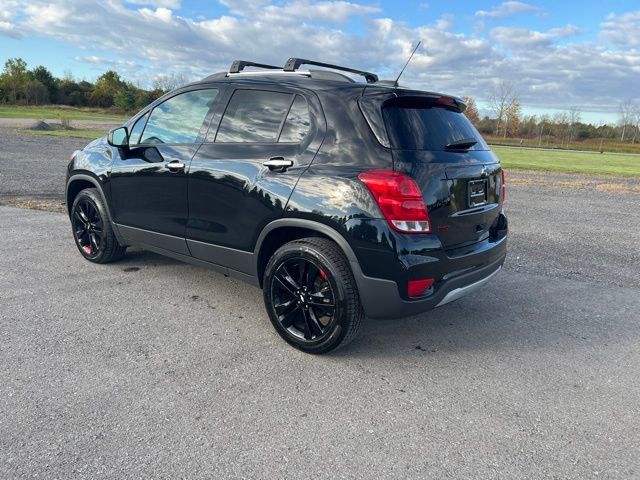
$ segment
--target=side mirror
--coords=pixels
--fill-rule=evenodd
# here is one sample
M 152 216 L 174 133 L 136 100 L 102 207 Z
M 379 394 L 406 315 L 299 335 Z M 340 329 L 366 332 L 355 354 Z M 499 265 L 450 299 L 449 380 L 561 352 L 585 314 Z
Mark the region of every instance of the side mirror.
M 127 147 L 129 142 L 129 135 L 128 131 L 126 127 L 120 127 L 110 131 L 107 136 L 107 141 L 109 145 L 116 147 Z

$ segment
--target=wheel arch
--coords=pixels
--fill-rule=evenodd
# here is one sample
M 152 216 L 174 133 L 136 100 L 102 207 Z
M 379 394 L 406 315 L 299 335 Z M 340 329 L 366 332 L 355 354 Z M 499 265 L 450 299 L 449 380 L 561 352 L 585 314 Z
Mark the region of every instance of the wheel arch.
M 109 221 L 116 237 L 121 244 L 123 244 L 123 238 L 113 220 L 108 202 L 107 201 L 101 184 L 97 178 L 89 174 L 81 173 L 71 175 L 66 184 L 65 193 L 67 211 L 69 215 L 71 212 L 71 208 L 76 197 L 82 190 L 89 188 L 96 188 L 102 200 L 106 210 Z
M 260 286 L 262 289 L 263 277 L 264 271 L 269 259 L 278 248 L 290 241 L 311 236 L 326 238 L 335 242 L 340 248 L 351 265 L 359 270 L 359 264 L 356 256 L 353 250 L 345 238 L 340 233 L 330 226 L 323 223 L 310 220 L 293 218 L 286 218 L 273 221 L 266 226 L 262 231 L 256 243 L 254 254 L 256 260 L 255 269 L 256 275 Z

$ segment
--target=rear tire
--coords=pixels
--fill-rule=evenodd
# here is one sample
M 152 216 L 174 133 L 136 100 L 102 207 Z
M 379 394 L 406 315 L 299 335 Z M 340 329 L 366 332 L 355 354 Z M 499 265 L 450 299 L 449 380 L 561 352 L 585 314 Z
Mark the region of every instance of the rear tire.
M 106 207 L 98 190 L 94 188 L 81 190 L 74 200 L 71 210 L 71 220 L 74 239 L 77 247 L 84 258 L 92 262 L 101 264 L 117 261 L 125 255 L 126 247 L 119 244 L 115 235 L 108 217 Z
M 283 339 L 293 346 L 307 353 L 322 354 L 346 345 L 356 337 L 360 329 L 364 315 L 353 275 L 348 261 L 336 243 L 324 238 L 309 237 L 287 243 L 275 252 L 267 264 L 263 279 L 263 294 L 266 308 L 273 326 Z

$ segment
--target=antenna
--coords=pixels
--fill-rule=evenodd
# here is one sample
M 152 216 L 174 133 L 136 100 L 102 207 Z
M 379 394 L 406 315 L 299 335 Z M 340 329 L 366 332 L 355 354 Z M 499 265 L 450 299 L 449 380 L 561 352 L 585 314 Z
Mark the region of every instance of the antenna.
M 400 78 L 404 72 L 406 68 L 412 59 L 415 53 L 421 44 L 421 41 L 418 41 L 417 45 L 416 45 L 407 61 L 400 72 L 394 83 L 395 88 L 396 87 L 398 86 L 398 82 Z

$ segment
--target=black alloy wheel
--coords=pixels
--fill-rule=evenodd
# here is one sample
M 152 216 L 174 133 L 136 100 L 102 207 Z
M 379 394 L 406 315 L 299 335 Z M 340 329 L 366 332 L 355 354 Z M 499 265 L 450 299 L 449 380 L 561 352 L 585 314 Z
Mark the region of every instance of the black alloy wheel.
M 263 280 L 263 295 L 268 314 L 275 329 L 284 340 L 298 349 L 310 353 L 324 353 L 349 343 L 357 334 L 364 316 L 349 263 L 336 243 L 324 238 L 309 237 L 290 242 L 279 248 L 270 259 L 265 269 Z
M 108 263 L 119 259 L 125 254 L 126 246 L 121 246 L 116 237 L 107 215 L 107 211 L 100 194 L 97 189 L 90 188 L 80 191 L 75 198 L 70 210 L 71 224 L 76 245 L 85 259 L 95 263 Z
M 77 243 L 82 252 L 89 258 L 96 258 L 102 250 L 104 242 L 103 238 L 104 232 L 104 223 L 96 206 L 88 197 L 85 197 L 75 204 L 72 217 L 74 234 Z
M 306 341 L 317 340 L 327 334 L 334 319 L 336 309 L 334 293 L 324 269 L 310 260 L 300 257 L 294 257 L 280 264 L 275 273 L 274 280 L 271 285 L 271 301 L 281 326 L 295 336 Z

